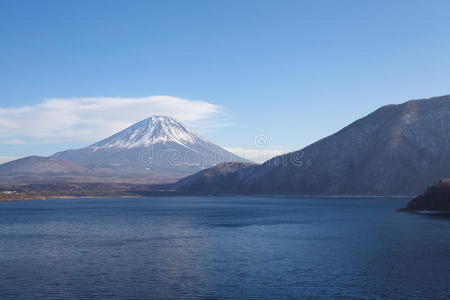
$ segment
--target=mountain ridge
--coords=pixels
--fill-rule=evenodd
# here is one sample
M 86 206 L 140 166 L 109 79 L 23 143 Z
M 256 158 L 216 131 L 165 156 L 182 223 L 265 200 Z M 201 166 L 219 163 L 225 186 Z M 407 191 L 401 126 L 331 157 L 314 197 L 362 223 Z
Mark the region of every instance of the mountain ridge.
M 211 167 L 219 163 L 230 161 L 244 162 L 248 161 L 201 137 L 186 126 L 172 118 L 165 116 L 152 116 L 134 124 L 115 134 L 91 145 L 80 149 L 72 149 L 58 152 L 48 157 L 47 163 L 54 159 L 58 159 L 59 165 L 55 164 L 55 168 L 62 167 L 70 162 L 74 169 L 80 168 L 87 170 L 87 177 L 88 181 L 145 183 L 153 184 L 173 182 L 181 178 L 195 173 L 203 169 Z M 28 167 L 32 170 L 34 160 L 27 157 Z M 20 164 L 20 161 L 13 161 L 11 165 Z M 79 179 L 78 174 L 74 174 L 77 179 Z
M 450 177 L 450 95 L 426 99 L 411 100 L 401 104 L 384 106 L 365 116 L 351 123 L 335 133 L 299 150 L 275 157 L 246 171 L 245 176 L 234 176 L 228 187 L 236 193 L 253 194 L 318 195 L 413 195 L 440 178 Z

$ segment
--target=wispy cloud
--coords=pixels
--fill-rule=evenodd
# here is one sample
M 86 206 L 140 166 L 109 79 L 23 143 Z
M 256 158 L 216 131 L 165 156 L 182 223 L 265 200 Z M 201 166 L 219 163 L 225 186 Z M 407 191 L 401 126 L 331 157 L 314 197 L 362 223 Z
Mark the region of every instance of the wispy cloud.
M 246 159 L 252 161 L 259 163 L 262 163 L 276 156 L 286 153 L 286 151 L 279 149 L 255 149 L 241 148 L 225 147 L 225 149 Z
M 16 145 L 20 145 L 27 144 L 25 141 L 17 139 L 10 139 L 6 140 L 0 140 L 0 144 Z
M 168 115 L 194 126 L 203 123 L 208 123 L 213 126 L 213 118 L 221 114 L 222 110 L 220 106 L 204 101 L 191 100 L 167 96 L 149 96 L 151 97 L 131 98 L 109 97 L 58 99 L 47 99 L 34 106 L 10 107 L 0 107 L 0 137 L 11 143 L 22 141 L 28 138 L 38 139 L 42 142 L 53 143 L 71 141 L 95 141 L 115 133 L 136 122 L 153 115 Z

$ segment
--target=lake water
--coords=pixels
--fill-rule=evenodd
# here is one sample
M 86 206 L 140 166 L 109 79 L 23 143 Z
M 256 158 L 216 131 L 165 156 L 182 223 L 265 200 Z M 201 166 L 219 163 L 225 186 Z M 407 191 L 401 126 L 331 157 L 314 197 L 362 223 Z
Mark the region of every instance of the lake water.
M 174 197 L 167 198 L 63 199 L 0 203 L 0 299 L 277 299 L 332 298 L 409 299 L 418 298 L 441 299 L 450 298 L 450 220 L 395 212 L 396 208 L 404 206 L 408 199 L 363 198 L 206 197 Z

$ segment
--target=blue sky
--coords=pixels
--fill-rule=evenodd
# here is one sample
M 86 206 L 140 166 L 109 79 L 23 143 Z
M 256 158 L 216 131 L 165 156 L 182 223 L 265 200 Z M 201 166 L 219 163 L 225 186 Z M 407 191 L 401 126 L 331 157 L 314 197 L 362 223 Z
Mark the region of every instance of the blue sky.
M 173 113 L 210 140 L 220 145 L 232 148 L 254 149 L 255 136 L 263 135 L 267 137 L 269 149 L 280 151 L 296 150 L 339 129 L 383 105 L 414 99 L 449 94 L 450 64 L 450 1 L 263 1 L 200 1 L 118 1 L 4 1 L 0 2 L 0 157 L 17 157 L 34 154 L 47 155 L 59 150 L 88 145 L 103 134 L 140 119 L 143 115 L 182 109 L 191 115 L 185 118 L 178 112 Z M 158 95 L 169 96 L 165 107 L 154 108 L 150 99 L 145 108 L 131 104 L 122 112 L 110 104 L 120 97 L 130 102 Z M 87 120 L 82 120 L 84 110 L 78 107 L 87 97 L 99 106 Z M 54 109 L 55 105 L 64 107 L 64 114 Z M 182 107 L 172 97 L 185 101 Z M 60 138 L 69 131 L 74 134 Z

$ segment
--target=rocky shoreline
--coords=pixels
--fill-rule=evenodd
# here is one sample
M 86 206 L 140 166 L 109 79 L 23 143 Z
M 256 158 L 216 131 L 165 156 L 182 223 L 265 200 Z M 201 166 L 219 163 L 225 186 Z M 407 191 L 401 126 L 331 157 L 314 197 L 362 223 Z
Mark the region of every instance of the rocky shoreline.
M 450 179 L 443 179 L 438 182 L 427 188 L 425 192 L 411 200 L 405 207 L 398 210 L 398 211 L 403 212 L 408 212 L 428 215 L 441 216 L 450 216 Z

